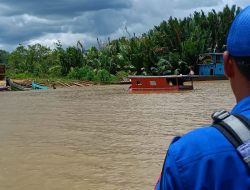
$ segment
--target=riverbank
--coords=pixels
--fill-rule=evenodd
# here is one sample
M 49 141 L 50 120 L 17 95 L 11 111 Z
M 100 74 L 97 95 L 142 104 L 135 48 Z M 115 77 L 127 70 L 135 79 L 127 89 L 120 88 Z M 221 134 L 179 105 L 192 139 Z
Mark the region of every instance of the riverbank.
M 14 83 L 20 84 L 24 86 L 31 86 L 32 82 L 33 81 L 34 81 L 39 84 L 46 86 L 53 89 L 65 87 L 65 88 L 76 87 L 86 87 L 95 85 L 101 83 L 98 83 L 90 81 L 85 81 L 67 80 L 58 80 L 40 79 L 12 79 Z

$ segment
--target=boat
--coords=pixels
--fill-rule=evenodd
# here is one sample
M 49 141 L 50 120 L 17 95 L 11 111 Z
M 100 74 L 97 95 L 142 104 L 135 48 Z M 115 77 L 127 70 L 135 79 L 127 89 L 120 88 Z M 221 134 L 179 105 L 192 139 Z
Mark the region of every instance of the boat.
M 8 85 L 12 91 L 26 91 L 31 89 L 32 88 L 28 88 L 17 83 L 8 78 L 6 78 L 7 87 Z
M 4 80 L 0 80 L 0 91 L 4 91 L 8 90 L 8 86 L 6 85 L 6 81 Z
M 8 89 L 8 87 L 6 86 L 0 86 L 0 91 L 7 91 Z
M 33 82 L 32 83 L 32 88 L 34 89 L 47 90 L 48 90 L 48 87 L 47 86 L 43 86 L 43 85 Z
M 128 76 L 131 82 L 131 86 L 129 87 L 129 91 L 132 92 L 167 92 L 171 91 L 188 90 L 193 90 L 193 80 L 194 76 L 188 75 L 168 75 L 164 76 Z

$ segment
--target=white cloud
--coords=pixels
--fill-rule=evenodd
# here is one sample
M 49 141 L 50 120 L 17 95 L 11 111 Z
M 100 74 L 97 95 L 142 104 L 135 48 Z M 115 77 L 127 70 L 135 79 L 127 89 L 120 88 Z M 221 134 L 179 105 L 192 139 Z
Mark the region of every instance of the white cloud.
M 47 19 L 36 17 L 38 16 L 33 16 L 28 14 L 25 14 L 21 15 L 21 21 L 22 19 L 25 24 L 30 23 L 40 23 L 45 24 L 52 23 L 52 21 Z
M 64 46 L 67 46 L 76 45 L 77 41 L 81 41 L 84 45 L 93 44 L 96 42 L 96 38 L 94 37 L 90 34 L 84 34 L 76 33 L 78 34 L 66 33 L 49 33 L 34 39 L 32 39 L 24 43 L 25 44 L 29 45 L 33 45 L 38 43 L 43 45 L 45 46 L 54 47 L 56 42 L 60 41 Z
M 21 15 L 13 16 L 9 17 L 9 19 L 13 24 L 18 26 L 19 27 L 24 27 L 30 24 L 53 24 L 53 21 L 47 19 L 41 18 L 27 14 L 25 14 Z

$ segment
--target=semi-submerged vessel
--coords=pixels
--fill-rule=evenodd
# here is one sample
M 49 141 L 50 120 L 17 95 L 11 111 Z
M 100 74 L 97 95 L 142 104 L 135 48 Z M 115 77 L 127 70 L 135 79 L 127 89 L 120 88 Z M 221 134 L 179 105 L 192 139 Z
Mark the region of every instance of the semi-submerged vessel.
M 131 82 L 131 86 L 129 87 L 129 91 L 132 92 L 167 92 L 183 90 L 193 90 L 193 80 L 194 76 L 188 75 L 176 75 L 156 76 L 141 76 L 137 75 L 139 76 L 128 76 L 128 77 Z

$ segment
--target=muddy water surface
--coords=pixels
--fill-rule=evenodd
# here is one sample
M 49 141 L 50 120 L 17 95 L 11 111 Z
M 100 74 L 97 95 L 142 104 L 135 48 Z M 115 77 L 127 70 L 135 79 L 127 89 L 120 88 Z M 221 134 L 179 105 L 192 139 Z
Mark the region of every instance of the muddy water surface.
M 15 92 L 0 92 L 0 99 L 0 190 L 26 190 L 31 189 L 42 190 L 46 189 L 51 190 L 86 190 L 96 189 L 105 190 L 149 190 L 153 188 L 161 169 L 167 146 L 175 135 L 181 135 L 190 130 L 210 122 L 210 114 L 215 110 L 225 108 L 230 110 L 235 101 L 231 92 L 228 81 L 196 82 L 194 91 L 179 93 L 149 94 L 127 94 L 128 86 L 96 86 L 84 88 L 71 88 L 43 91 Z

